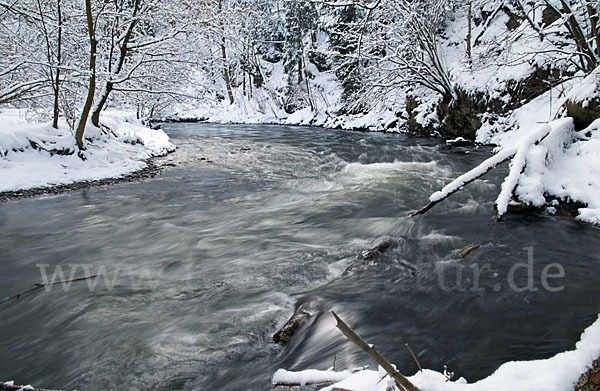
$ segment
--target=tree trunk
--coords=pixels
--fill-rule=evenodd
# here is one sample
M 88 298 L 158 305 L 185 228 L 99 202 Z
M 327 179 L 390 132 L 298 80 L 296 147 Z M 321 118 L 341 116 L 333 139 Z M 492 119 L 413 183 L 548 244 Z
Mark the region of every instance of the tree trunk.
M 222 35 L 220 49 L 221 47 L 221 55 L 223 63 L 223 75 L 230 104 L 232 105 L 234 103 L 234 99 L 233 95 L 230 81 L 230 77 L 227 62 L 226 47 L 225 30 L 222 21 L 220 21 Z M 222 0 L 218 0 L 218 8 L 219 14 L 221 14 L 222 8 Z
M 584 54 L 580 54 L 581 60 L 581 65 L 584 70 L 591 71 L 597 66 L 597 59 L 594 52 L 592 51 L 580 26 L 571 9 L 565 0 L 561 0 L 561 4 L 563 9 L 563 14 L 568 15 L 568 23 L 565 24 L 576 42 L 578 49 Z
M 91 0 L 85 0 L 87 25 L 90 43 L 90 55 L 89 70 L 90 74 L 89 79 L 88 93 L 76 128 L 75 138 L 76 138 L 77 145 L 80 151 L 85 150 L 85 147 L 83 141 L 83 137 L 88 118 L 92 105 L 94 97 L 96 85 L 96 64 L 97 42 L 95 36 L 95 30 L 92 12 Z
M 60 5 L 61 0 L 57 0 L 57 21 L 58 25 L 57 42 L 57 66 L 55 72 L 54 94 L 53 121 L 53 127 L 58 129 L 58 123 L 60 111 L 59 106 L 59 100 L 60 70 L 61 60 L 62 38 L 62 22 L 61 3 Z
M 592 36 L 595 40 L 596 46 L 595 50 L 595 54 L 600 58 L 600 35 L 598 29 L 598 20 L 599 20 L 596 8 L 592 5 L 590 1 L 586 2 L 587 9 L 590 25 Z
M 107 81 L 103 91 L 98 102 L 94 108 L 92 112 L 91 121 L 94 126 L 99 127 L 100 114 L 106 103 L 111 92 L 112 92 L 114 84 L 110 81 Z
M 111 72 L 111 76 L 115 76 L 119 74 L 123 67 L 128 51 L 127 45 L 129 44 L 135 26 L 137 22 L 136 18 L 141 0 L 135 0 L 134 7 L 132 14 L 132 19 L 128 26 L 124 37 L 119 48 L 119 58 L 114 72 Z M 91 120 L 95 127 L 99 127 L 100 114 L 106 103 L 110 94 L 113 91 L 114 83 L 111 79 L 107 80 L 101 96 L 97 104 L 93 110 Z
M 472 63 L 472 49 L 471 45 L 472 37 L 472 0 L 469 0 L 468 6 L 467 19 L 467 30 L 466 45 L 466 49 L 467 59 L 470 66 Z
M 230 104 L 234 104 L 234 99 L 231 86 L 229 72 L 227 62 L 227 60 L 225 42 L 225 37 L 222 38 L 221 49 L 221 53 L 223 64 L 223 76 L 225 81 L 226 87 L 227 92 Z

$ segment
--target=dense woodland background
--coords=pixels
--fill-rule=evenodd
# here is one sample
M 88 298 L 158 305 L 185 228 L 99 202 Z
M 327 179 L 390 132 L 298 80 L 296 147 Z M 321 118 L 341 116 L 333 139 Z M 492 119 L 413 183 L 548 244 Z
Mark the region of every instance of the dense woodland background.
M 267 122 L 306 110 L 311 114 L 297 122 L 334 126 L 362 127 L 401 128 L 412 132 L 474 139 L 478 128 L 503 126 L 502 117 L 537 96 L 569 80 L 590 74 L 600 62 L 599 3 L 593 0 L 372 0 L 319 1 L 279 0 L 0 0 L 0 108 L 28 107 L 33 116 L 52 118 L 55 127 L 62 116 L 73 130 L 80 148 L 87 120 L 100 126 L 102 110 L 108 107 L 137 111 L 139 118 L 156 118 L 175 113 L 212 112 L 227 109 L 232 118 L 254 115 L 257 122 Z M 361 116 L 371 118 L 361 125 L 347 120 Z M 550 116 L 565 115 L 550 107 Z

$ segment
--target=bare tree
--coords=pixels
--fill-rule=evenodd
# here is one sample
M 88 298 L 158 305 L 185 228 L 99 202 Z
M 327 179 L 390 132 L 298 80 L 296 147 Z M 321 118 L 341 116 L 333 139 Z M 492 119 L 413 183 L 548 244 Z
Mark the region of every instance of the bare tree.
M 131 6 L 131 14 L 129 20 L 125 25 L 124 31 L 119 36 L 119 23 L 123 13 L 126 4 L 122 1 L 115 2 L 116 9 L 111 32 L 111 38 L 110 52 L 108 58 L 108 72 L 110 76 L 105 83 L 104 88 L 92 113 L 91 120 L 94 126 L 99 127 L 100 115 L 108 99 L 110 94 L 113 90 L 115 83 L 114 77 L 118 76 L 122 70 L 128 53 L 128 46 L 133 35 L 135 26 L 138 22 L 138 14 L 141 0 L 134 0 Z M 113 51 L 116 45 L 118 51 L 116 64 L 113 64 Z
M 363 72 L 363 88 L 360 92 L 362 98 L 367 99 L 374 94 L 385 95 L 388 91 L 411 85 L 419 85 L 436 92 L 452 101 L 456 96 L 456 92 L 440 52 L 438 44 L 438 32 L 443 25 L 447 10 L 452 6 L 451 0 L 388 0 L 366 1 L 355 0 L 346 2 L 323 2 L 329 5 L 339 7 L 352 5 L 365 10 L 363 19 L 358 28 L 352 31 L 357 37 L 358 46 L 352 55 L 357 56 L 356 63 L 369 70 Z
M 87 96 L 78 121 L 76 128 L 75 138 L 80 152 L 86 149 L 83 141 L 83 137 L 89 114 L 92 107 L 96 86 L 96 58 L 97 52 L 96 27 L 95 19 L 93 14 L 91 0 L 85 0 L 85 9 L 87 28 L 89 39 L 89 73 L 88 78 L 89 82 L 87 90 Z

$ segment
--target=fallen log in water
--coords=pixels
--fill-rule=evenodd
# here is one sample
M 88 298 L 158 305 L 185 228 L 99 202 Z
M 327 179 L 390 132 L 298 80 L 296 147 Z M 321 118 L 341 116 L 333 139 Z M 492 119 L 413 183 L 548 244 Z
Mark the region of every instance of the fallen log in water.
M 416 215 L 425 213 L 437 204 L 464 188 L 464 186 L 476 180 L 501 164 L 512 159 L 510 166 L 509 173 L 502 184 L 500 193 L 496 201 L 497 212 L 498 218 L 501 218 L 506 212 L 514 191 L 518 184 L 520 177 L 524 171 L 528 161 L 527 155 L 532 146 L 540 145 L 548 136 L 551 139 L 561 139 L 557 136 L 566 130 L 564 126 L 556 123 L 554 127 L 549 124 L 544 124 L 529 134 L 521 140 L 516 145 L 502 149 L 500 151 L 469 171 L 463 174 L 445 186 L 439 191 L 431 195 L 428 204 L 422 208 L 410 214 L 411 217 Z
M 313 297 L 305 300 L 297 307 L 295 312 L 288 320 L 281 329 L 274 334 L 272 338 L 273 342 L 281 344 L 287 344 L 291 339 L 300 329 L 309 324 L 314 314 L 321 312 L 322 299 L 317 297 Z M 381 257 L 384 253 L 397 244 L 396 240 L 389 237 L 380 240 L 371 248 L 362 252 L 360 257 L 354 262 L 343 272 L 343 277 L 353 272 L 365 270 L 377 264 L 376 260 Z

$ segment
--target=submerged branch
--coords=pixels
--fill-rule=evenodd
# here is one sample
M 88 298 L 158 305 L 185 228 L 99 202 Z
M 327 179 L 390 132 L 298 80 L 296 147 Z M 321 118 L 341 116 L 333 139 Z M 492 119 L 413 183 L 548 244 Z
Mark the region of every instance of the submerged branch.
M 413 391 L 419 391 L 419 389 L 414 385 L 402 374 L 384 357 L 376 350 L 372 344 L 368 344 L 359 336 L 340 318 L 332 310 L 332 313 L 337 323 L 336 327 L 349 339 L 364 351 L 384 369 L 391 378 L 393 378 L 400 390 Z

